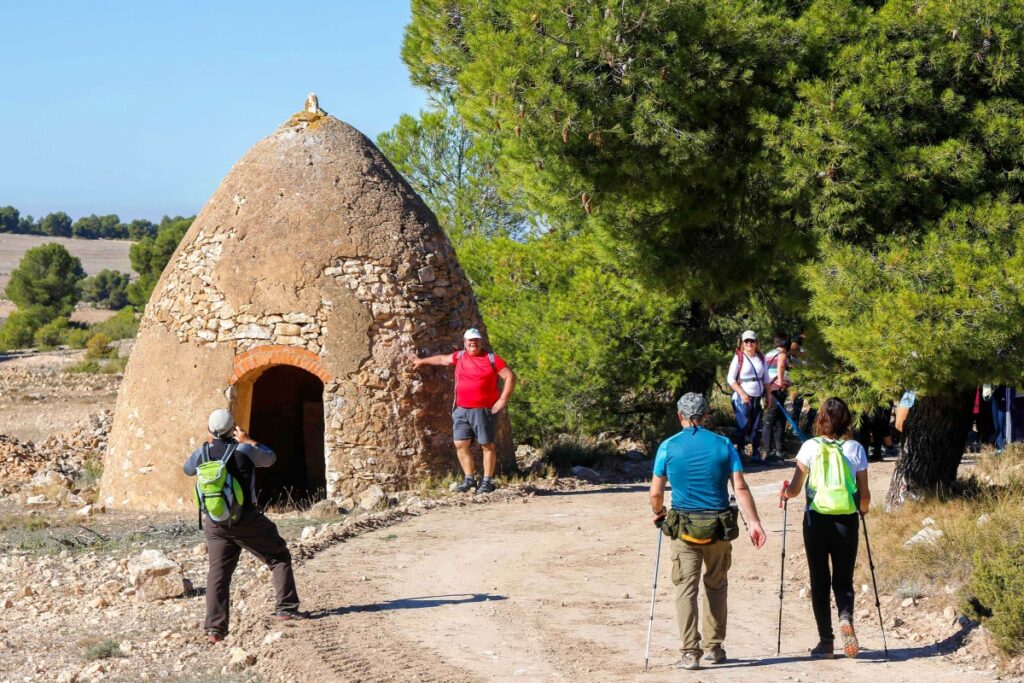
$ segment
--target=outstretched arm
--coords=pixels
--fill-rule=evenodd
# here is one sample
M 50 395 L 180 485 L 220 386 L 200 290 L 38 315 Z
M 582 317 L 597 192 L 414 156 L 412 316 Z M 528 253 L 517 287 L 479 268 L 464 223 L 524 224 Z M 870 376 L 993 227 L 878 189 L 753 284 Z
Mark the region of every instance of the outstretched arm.
M 408 359 L 412 364 L 414 369 L 418 369 L 425 365 L 436 366 L 449 366 L 453 365 L 453 360 L 451 354 L 446 354 L 430 356 L 421 358 L 411 352 L 406 354 Z
M 752 544 L 758 549 L 764 546 L 766 539 L 766 535 L 761 525 L 753 497 L 741 471 L 734 471 L 732 477 L 738 505 L 749 525 L 749 534 Z

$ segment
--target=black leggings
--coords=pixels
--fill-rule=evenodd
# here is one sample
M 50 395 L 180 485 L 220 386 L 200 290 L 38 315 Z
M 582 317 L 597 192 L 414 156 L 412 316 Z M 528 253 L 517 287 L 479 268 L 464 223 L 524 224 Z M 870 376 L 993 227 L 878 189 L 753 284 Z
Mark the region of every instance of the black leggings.
M 854 596 L 853 577 L 858 545 L 859 519 L 857 513 L 846 515 L 823 515 L 808 508 L 804 516 L 803 534 L 810 578 L 812 606 L 820 640 L 834 640 L 830 609 L 830 589 L 834 594 L 839 618 L 853 621 L 853 606 Z M 829 561 L 830 557 L 832 565 L 830 572 Z

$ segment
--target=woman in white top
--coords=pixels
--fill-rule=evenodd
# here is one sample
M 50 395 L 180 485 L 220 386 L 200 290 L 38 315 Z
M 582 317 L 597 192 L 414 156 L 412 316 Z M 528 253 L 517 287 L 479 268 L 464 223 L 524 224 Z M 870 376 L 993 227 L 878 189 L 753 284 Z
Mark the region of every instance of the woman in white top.
M 839 618 L 839 628 L 845 655 L 853 659 L 860 650 L 853 626 L 853 605 L 854 597 L 853 576 L 858 546 L 859 514 L 867 514 L 870 503 L 866 452 L 861 444 L 853 440 L 842 440 L 849 432 L 853 417 L 844 401 L 830 397 L 822 405 L 815 422 L 815 432 L 819 437 L 805 441 L 797 455 L 797 464 L 788 488 L 783 489 L 781 496 L 784 501 L 797 496 L 807 479 L 807 505 L 803 522 L 803 536 L 810 577 L 812 607 L 819 635 L 819 644 L 810 650 L 813 657 L 833 658 L 834 636 L 830 612 L 830 590 L 834 595 Z M 852 495 L 852 502 L 846 497 L 849 512 L 819 511 L 820 506 L 814 504 L 816 492 L 808 477 L 820 459 L 826 457 L 825 448 L 840 447 L 856 490 L 847 489 Z
M 750 464 L 761 464 L 760 447 L 761 400 L 770 381 L 764 355 L 760 352 L 756 333 L 750 329 L 742 332 L 740 347 L 736 349 L 728 370 L 727 379 L 729 386 L 733 388 L 732 402 L 737 424 L 737 448 L 742 456 L 747 441 L 751 442 L 752 448 Z

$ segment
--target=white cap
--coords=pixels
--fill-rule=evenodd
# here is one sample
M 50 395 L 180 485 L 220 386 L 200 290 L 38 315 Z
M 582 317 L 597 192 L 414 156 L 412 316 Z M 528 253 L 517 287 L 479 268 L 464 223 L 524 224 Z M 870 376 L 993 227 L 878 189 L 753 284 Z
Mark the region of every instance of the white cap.
M 742 341 L 752 340 L 756 341 L 757 337 L 756 333 L 752 330 L 747 330 L 742 333 L 741 338 Z
M 464 340 L 477 339 L 482 339 L 482 335 L 477 328 L 469 328 L 464 334 Z
M 225 437 L 231 434 L 235 426 L 234 420 L 230 412 L 224 409 L 219 409 L 212 412 L 208 419 L 208 427 L 211 434 L 220 437 Z

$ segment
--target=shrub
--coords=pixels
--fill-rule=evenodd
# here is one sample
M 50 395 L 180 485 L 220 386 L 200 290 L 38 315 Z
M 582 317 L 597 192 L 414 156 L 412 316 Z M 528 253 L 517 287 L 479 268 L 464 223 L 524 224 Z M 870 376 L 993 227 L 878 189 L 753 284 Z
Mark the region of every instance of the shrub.
M 593 468 L 599 466 L 605 458 L 616 453 L 614 446 L 607 442 L 599 442 L 593 439 L 574 438 L 563 434 L 545 448 L 545 459 L 560 470 L 565 470 L 578 465 Z
M 112 317 L 101 323 L 94 325 L 91 329 L 93 333 L 101 333 L 106 334 L 112 340 L 131 338 L 135 337 L 138 330 L 139 322 L 135 313 L 130 309 L 126 309 L 121 310 Z
M 110 358 L 116 352 L 111 346 L 111 338 L 103 332 L 93 333 L 86 345 L 86 360 L 92 360 Z
M 90 329 L 80 328 L 71 328 L 66 333 L 64 339 L 66 344 L 73 349 L 81 349 L 85 348 L 88 341 L 91 337 L 93 333 Z
M 44 350 L 52 349 L 65 343 L 67 335 L 71 330 L 70 322 L 67 317 L 59 317 L 37 329 L 34 335 L 34 342 L 37 347 Z
M 128 361 L 128 357 L 114 357 L 104 363 L 103 367 L 101 368 L 101 372 L 107 374 L 120 374 L 124 372 Z
M 1015 543 L 993 548 L 987 556 L 983 550 L 976 552 L 974 558 L 974 572 L 967 592 L 961 606 L 965 614 L 982 622 L 992 634 L 995 644 L 1007 654 L 1014 655 L 1024 653 L 1024 541 L 1019 540 Z
M 7 348 L 26 348 L 33 345 L 35 332 L 46 323 L 46 312 L 36 308 L 19 308 L 12 312 L 0 329 L 0 346 Z
M 84 656 L 87 661 L 123 656 L 117 641 L 108 638 L 85 647 Z
M 121 309 L 128 304 L 127 291 L 130 275 L 113 270 L 103 269 L 97 275 L 87 278 L 81 283 L 82 297 L 84 301 L 91 302 L 101 307 L 116 310 Z
M 96 373 L 101 371 L 101 366 L 96 360 L 87 360 L 70 365 L 65 368 L 65 372 L 74 373 Z

